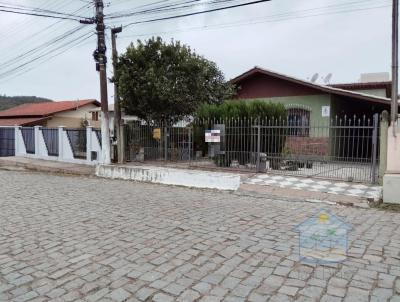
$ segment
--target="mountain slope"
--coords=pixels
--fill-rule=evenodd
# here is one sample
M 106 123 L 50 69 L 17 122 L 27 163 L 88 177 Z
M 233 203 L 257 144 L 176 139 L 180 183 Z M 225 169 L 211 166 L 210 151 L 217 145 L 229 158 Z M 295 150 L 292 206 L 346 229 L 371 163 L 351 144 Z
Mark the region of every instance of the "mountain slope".
M 11 108 L 22 104 L 28 103 L 32 103 L 49 102 L 53 100 L 51 100 L 34 96 L 15 96 L 11 97 L 11 96 L 0 95 L 0 110 L 3 110 Z

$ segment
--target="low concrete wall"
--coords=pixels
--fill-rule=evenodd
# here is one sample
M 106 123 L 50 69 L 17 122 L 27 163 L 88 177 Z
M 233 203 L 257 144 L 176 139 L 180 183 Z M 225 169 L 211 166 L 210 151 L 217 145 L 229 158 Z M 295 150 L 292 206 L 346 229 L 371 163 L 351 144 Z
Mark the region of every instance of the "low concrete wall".
M 116 179 L 132 180 L 137 181 L 163 184 L 170 185 L 177 185 L 190 187 L 216 189 L 223 190 L 237 190 L 240 185 L 240 176 L 226 173 L 222 173 L 179 169 L 167 168 L 152 166 L 126 166 L 104 165 L 98 165 L 96 168 L 96 175 L 100 177 Z
M 386 203 L 396 204 L 400 204 L 400 174 L 385 174 L 383 178 L 383 201 Z
M 394 125 L 396 133 L 396 136 L 393 136 L 393 126 L 390 126 L 388 130 L 387 149 L 387 169 L 385 174 L 383 178 L 383 200 L 385 203 L 400 204 L 400 128 L 397 123 Z
M 77 164 L 95 165 L 99 164 L 102 150 L 101 145 L 94 130 L 90 127 L 86 127 L 86 159 L 76 158 L 74 156 L 72 148 L 67 135 L 66 128 L 62 127 L 58 127 L 58 156 L 53 156 L 49 155 L 43 136 L 42 127 L 38 126 L 34 126 L 35 136 L 34 135 L 35 143 L 35 154 L 27 154 L 25 143 L 21 131 L 22 127 L 16 126 L 15 129 L 15 155 L 19 157 L 24 157 L 28 158 L 63 162 Z M 91 159 L 92 152 L 97 152 L 97 159 Z

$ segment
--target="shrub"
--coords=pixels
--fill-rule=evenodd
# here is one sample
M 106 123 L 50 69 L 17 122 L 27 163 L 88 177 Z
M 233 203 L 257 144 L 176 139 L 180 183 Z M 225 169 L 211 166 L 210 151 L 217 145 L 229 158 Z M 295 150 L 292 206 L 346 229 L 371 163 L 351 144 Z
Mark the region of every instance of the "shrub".
M 283 132 L 282 128 L 274 127 L 274 125 L 281 125 L 286 119 L 286 111 L 283 104 L 260 101 L 227 101 L 220 105 L 210 104 L 205 104 L 201 106 L 197 112 L 194 127 L 196 135 L 195 142 L 195 147 L 198 151 L 207 149 L 207 144 L 204 143 L 204 130 L 213 128 L 215 124 L 225 124 L 225 159 L 230 159 L 225 162 L 229 163 L 233 160 L 238 160 L 241 165 L 249 163 L 255 164 L 255 152 L 257 152 L 257 134 L 258 130 L 257 126 L 260 125 L 260 152 L 265 153 L 270 157 L 275 157 L 280 155 L 283 151 L 285 144 L 286 133 Z M 221 166 L 221 159 L 217 158 L 216 164 Z M 197 142 L 197 138 L 202 139 Z
M 228 101 L 221 104 L 203 104 L 197 112 L 196 117 L 199 119 L 207 119 L 221 121 L 225 121 L 229 119 L 257 119 L 261 120 L 282 119 L 286 119 L 286 112 L 285 108 L 282 104 L 262 101 L 255 100 L 253 101 Z

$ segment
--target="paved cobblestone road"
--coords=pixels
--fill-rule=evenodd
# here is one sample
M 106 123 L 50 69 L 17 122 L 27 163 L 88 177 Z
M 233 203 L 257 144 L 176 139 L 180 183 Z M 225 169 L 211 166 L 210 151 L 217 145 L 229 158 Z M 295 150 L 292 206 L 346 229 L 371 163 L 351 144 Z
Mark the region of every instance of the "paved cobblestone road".
M 225 193 L 107 180 L 0 171 L 0 301 L 225 301 L 387 301 L 400 301 L 400 215 L 373 210 L 338 207 L 329 209 L 353 224 L 354 228 L 350 235 L 350 257 L 344 264 L 330 267 L 303 265 L 298 260 L 298 239 L 294 227 L 318 209 L 321 205 L 246 197 Z

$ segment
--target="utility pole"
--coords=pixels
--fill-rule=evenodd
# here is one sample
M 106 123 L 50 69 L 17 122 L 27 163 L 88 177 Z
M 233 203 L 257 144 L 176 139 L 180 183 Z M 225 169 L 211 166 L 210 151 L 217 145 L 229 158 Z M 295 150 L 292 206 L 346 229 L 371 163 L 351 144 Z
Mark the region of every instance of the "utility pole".
M 101 120 L 101 132 L 102 150 L 101 159 L 102 163 L 107 164 L 111 164 L 110 153 L 110 139 L 109 120 L 108 101 L 107 82 L 106 65 L 107 61 L 106 52 L 105 33 L 104 16 L 103 12 L 104 8 L 103 0 L 94 0 L 96 9 L 96 16 L 95 20 L 98 39 L 98 45 L 96 50 L 94 53 L 94 57 L 96 61 L 96 70 L 99 71 L 100 77 L 101 111 L 102 109 Z
M 118 85 L 116 81 L 114 81 L 114 130 L 116 134 L 117 144 L 117 151 L 118 163 L 122 164 L 125 160 L 124 159 L 123 132 L 121 128 L 122 126 L 121 109 L 119 97 L 118 92 Z M 111 28 L 112 45 L 112 49 L 113 65 L 114 78 L 116 75 L 117 69 L 118 53 L 116 45 L 116 38 L 117 34 L 122 32 L 122 27 Z
M 392 92 L 391 115 L 391 119 L 393 130 L 393 135 L 396 136 L 395 124 L 398 118 L 398 22 L 399 4 L 398 0 L 393 0 L 393 4 L 392 27 Z

